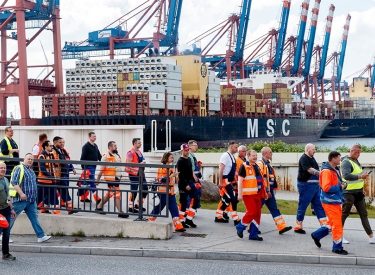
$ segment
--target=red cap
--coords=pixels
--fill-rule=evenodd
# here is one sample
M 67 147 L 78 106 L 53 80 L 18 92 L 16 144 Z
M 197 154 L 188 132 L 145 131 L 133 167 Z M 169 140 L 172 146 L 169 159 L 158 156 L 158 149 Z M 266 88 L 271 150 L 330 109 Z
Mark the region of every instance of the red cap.
M 189 146 L 186 144 L 182 144 L 180 148 L 181 150 L 188 151 L 189 150 Z

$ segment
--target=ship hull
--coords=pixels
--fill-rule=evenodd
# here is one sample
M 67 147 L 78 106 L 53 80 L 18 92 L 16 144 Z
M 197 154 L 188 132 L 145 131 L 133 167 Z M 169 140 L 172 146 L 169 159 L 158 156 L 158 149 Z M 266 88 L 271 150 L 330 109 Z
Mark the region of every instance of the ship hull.
M 335 119 L 330 122 L 325 129 L 322 134 L 322 138 L 350 138 L 367 137 L 371 137 L 375 136 L 375 122 L 374 118 L 360 118 L 356 119 Z
M 209 117 L 168 116 L 104 116 L 100 117 L 47 117 L 42 120 L 42 125 L 145 125 L 144 134 L 144 151 L 151 150 L 151 140 L 152 132 L 151 128 L 152 120 L 157 120 L 157 149 L 164 149 L 166 142 L 166 121 L 169 119 L 171 123 L 171 132 L 172 150 L 177 150 L 181 144 L 190 140 L 197 140 L 201 148 L 221 147 L 225 146 L 230 141 L 234 140 L 243 144 L 248 144 L 259 140 L 268 141 L 277 141 L 279 140 L 290 143 L 299 142 L 313 142 L 319 140 L 325 128 L 328 124 L 330 120 L 304 119 L 269 118 Z

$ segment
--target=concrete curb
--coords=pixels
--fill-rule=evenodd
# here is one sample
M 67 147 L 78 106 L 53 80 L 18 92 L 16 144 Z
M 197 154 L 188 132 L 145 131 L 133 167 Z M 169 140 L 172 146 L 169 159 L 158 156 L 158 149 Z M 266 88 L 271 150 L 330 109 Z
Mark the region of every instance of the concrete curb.
M 340 256 L 305 255 L 285 254 L 245 253 L 210 251 L 198 251 L 176 250 L 141 249 L 115 248 L 91 247 L 54 246 L 21 245 L 11 245 L 10 250 L 15 252 L 38 253 L 74 254 L 83 255 L 123 256 L 140 257 L 174 258 L 183 259 L 196 259 L 219 260 L 245 261 L 264 262 L 296 263 L 307 264 L 345 265 L 375 266 L 375 258 Z

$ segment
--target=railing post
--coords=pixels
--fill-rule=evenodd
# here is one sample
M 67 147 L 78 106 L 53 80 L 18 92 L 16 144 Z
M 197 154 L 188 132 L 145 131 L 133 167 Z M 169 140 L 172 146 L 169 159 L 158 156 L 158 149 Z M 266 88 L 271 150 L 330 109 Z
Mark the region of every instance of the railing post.
M 144 167 L 139 167 L 139 173 L 138 171 L 139 179 L 138 197 L 139 199 L 139 207 L 138 218 L 134 221 L 145 221 L 147 220 L 143 218 L 143 183 L 144 171 Z M 135 209 L 135 206 L 133 201 L 133 209 Z

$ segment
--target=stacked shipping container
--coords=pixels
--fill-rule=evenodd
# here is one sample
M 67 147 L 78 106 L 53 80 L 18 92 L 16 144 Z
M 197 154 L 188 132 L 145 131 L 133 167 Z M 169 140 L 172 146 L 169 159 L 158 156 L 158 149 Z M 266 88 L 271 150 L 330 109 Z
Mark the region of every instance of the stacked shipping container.
M 49 95 L 43 97 L 43 106 L 44 116 L 50 116 L 54 115 L 65 116 L 75 116 L 80 115 L 84 116 L 139 115 L 160 114 L 167 110 L 182 110 L 182 70 L 180 66 L 176 66 L 176 60 L 164 57 L 148 57 L 146 58 L 135 58 L 108 60 L 76 61 L 76 68 L 66 70 L 66 94 L 62 95 Z

